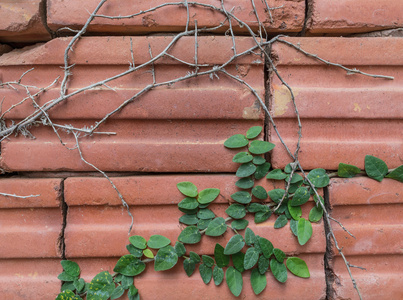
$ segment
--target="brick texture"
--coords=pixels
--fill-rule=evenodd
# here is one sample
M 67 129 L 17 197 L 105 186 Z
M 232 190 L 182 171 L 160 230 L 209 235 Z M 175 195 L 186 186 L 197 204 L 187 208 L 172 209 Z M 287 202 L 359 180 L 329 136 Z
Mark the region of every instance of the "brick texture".
M 403 164 L 399 155 L 403 150 L 403 139 L 402 130 L 403 108 L 399 100 L 402 94 L 403 81 L 400 75 L 403 56 L 399 50 L 403 47 L 403 40 L 398 38 L 389 38 L 387 44 L 378 38 L 287 38 L 289 42 L 300 45 L 303 49 L 329 61 L 339 63 L 352 68 L 356 67 L 364 72 L 394 76 L 394 80 L 365 77 L 361 75 L 349 75 L 343 70 L 320 63 L 299 53 L 285 44 L 277 44 L 273 46 L 274 55 L 277 59 L 278 69 L 282 77 L 293 89 L 301 118 L 303 136 L 299 158 L 305 169 L 321 168 L 336 170 L 340 162 L 364 167 L 364 158 L 367 154 L 376 156 L 386 161 L 390 169 Z M 285 142 L 295 149 L 298 128 L 290 94 L 277 78 L 273 76 L 271 88 L 271 112 Z M 285 150 L 278 146 L 273 150 L 272 163 L 274 167 L 284 167 L 290 160 Z M 271 141 L 279 146 L 279 139 L 271 129 Z
M 96 18 L 89 28 L 90 33 L 103 33 L 124 35 L 137 34 L 143 34 L 151 32 L 169 32 L 184 31 L 187 18 L 186 8 L 182 5 L 167 6 L 149 13 L 131 18 L 119 20 L 112 20 L 104 18 Z M 262 1 L 254 1 L 260 20 L 270 32 L 298 32 L 302 30 L 305 17 L 305 2 L 301 0 L 288 1 L 282 0 L 267 1 L 270 7 L 283 7 L 272 11 L 273 23 L 271 20 Z M 87 11 L 93 11 L 99 2 L 98 0 L 88 0 L 84 2 L 75 0 L 66 1 L 48 0 L 48 25 L 54 30 L 64 27 L 79 28 L 84 25 L 89 15 Z M 168 2 L 163 0 L 139 0 L 135 2 L 124 2 L 117 0 L 110 0 L 100 9 L 99 14 L 113 16 L 124 16 L 137 13 Z M 190 28 L 193 28 L 196 20 L 199 28 L 217 26 L 225 20 L 225 16 L 208 8 L 204 8 L 199 6 L 189 5 Z M 249 25 L 253 30 L 257 29 L 257 21 L 251 1 L 245 0 L 224 0 L 225 8 L 229 11 L 233 10 L 235 16 Z M 246 33 L 247 29 L 239 26 L 237 22 L 233 20 L 234 32 L 239 33 Z M 209 0 L 203 0 L 198 2 L 220 8 L 220 2 Z M 229 28 L 227 23 L 219 32 L 224 32 Z
M 403 2 L 394 0 L 367 0 L 363 1 L 349 0 L 334 1 L 330 0 L 309 0 L 310 12 L 310 16 L 308 19 L 308 32 L 312 34 L 344 34 L 374 31 L 391 28 L 403 27 L 403 20 L 402 16 L 403 6 Z
M 84 157 L 103 171 L 194 172 L 235 171 L 235 166 L 231 162 L 232 153 L 223 147 L 223 142 L 233 134 L 246 132 L 249 127 L 263 124 L 263 113 L 253 95 L 240 84 L 221 74 L 220 79 L 212 80 L 206 75 L 195 80 L 176 83 L 175 88 L 161 87 L 138 99 L 122 113 L 117 115 L 115 122 L 108 122 L 100 127 L 100 131 L 115 132 L 112 136 L 95 136 L 81 140 L 81 146 Z M 80 160 L 78 152 L 65 149 L 50 128 L 34 128 L 31 133 L 37 138 L 32 141 L 21 136 L 2 143 L 2 163 L 4 169 L 16 171 L 53 171 L 69 170 L 84 171 L 93 169 Z M 96 89 L 82 94 L 75 96 L 51 111 L 54 123 L 71 124 L 78 127 L 89 126 L 153 81 L 151 74 L 143 71 L 132 74 L 109 83 L 112 88 L 119 89 L 118 93 L 106 88 Z M 69 91 L 73 92 L 98 80 L 102 80 L 126 70 L 130 60 L 130 39 L 126 37 L 91 38 L 82 38 L 71 58 L 76 64 Z M 28 74 L 25 80 L 36 86 L 47 86 L 61 73 L 60 68 L 53 66 L 63 64 L 63 53 L 69 39 L 56 39 L 44 45 L 10 52 L 1 57 L 0 64 L 4 81 L 14 78 L 29 66 L 35 65 L 35 74 Z M 198 63 L 213 65 L 226 63 L 232 56 L 232 40 L 228 37 L 200 37 Z M 250 55 L 228 64 L 227 71 L 239 75 L 253 86 L 263 98 L 264 92 L 264 82 L 262 58 Z M 133 50 L 137 65 L 149 60 L 148 44 L 156 57 L 171 41 L 172 37 L 133 37 Z M 155 63 L 157 81 L 169 80 L 186 75 L 193 68 L 180 66 L 173 60 L 168 58 Z M 194 37 L 182 38 L 170 53 L 185 61 L 194 61 Z M 4 109 L 19 102 L 23 91 L 3 90 L 0 94 L 5 97 Z M 27 102 L 5 118 L 20 119 L 32 112 L 32 106 Z M 239 37 L 237 51 L 242 52 L 254 46 L 252 39 Z M 56 97 L 59 91 L 56 86 L 37 101 L 43 103 Z M 60 133 L 69 146 L 75 144 L 74 137 Z M 94 105 L 101 100 L 107 105 Z M 217 164 L 217 159 L 224 163 Z M 217 53 L 216 48 L 222 49 Z
M 332 216 L 339 221 L 354 235 L 355 239 L 350 236 L 335 224 L 334 228 L 335 234 L 349 262 L 354 265 L 365 267 L 367 270 L 353 269 L 353 274 L 356 278 L 359 287 L 365 299 L 377 299 L 381 298 L 400 299 L 403 295 L 398 287 L 403 275 L 400 266 L 402 262 L 401 251 L 403 246 L 402 241 L 403 185 L 387 178 L 380 183 L 374 180 L 363 177 L 349 179 L 333 179 L 329 189 L 330 202 L 333 207 Z M 341 257 L 337 255 L 333 260 L 334 270 L 341 282 L 332 284 L 338 299 L 343 299 L 355 294 L 351 281 Z
M 46 9 L 41 3 L 45 2 L 41 0 L 22 0 L 17 3 L 14 1 L 1 1 L 0 6 L 0 42 L 32 42 L 45 41 L 50 39 L 50 35 L 43 24 L 45 17 L 43 9 Z

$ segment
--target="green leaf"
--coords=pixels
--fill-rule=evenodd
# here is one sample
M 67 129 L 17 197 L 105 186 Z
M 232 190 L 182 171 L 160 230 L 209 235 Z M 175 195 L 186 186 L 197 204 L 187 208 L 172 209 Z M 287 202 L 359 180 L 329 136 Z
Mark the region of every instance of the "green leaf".
M 201 235 L 197 227 L 195 226 L 188 226 L 181 232 L 178 238 L 179 241 L 186 244 L 194 244 L 198 243 L 201 239 Z
M 208 266 L 203 263 L 199 266 L 199 271 L 203 281 L 206 284 L 208 284 L 211 280 L 213 273 L 213 272 L 212 268 Z
M 262 127 L 260 126 L 256 126 L 252 127 L 247 131 L 246 138 L 249 139 L 253 139 L 257 137 L 262 131 Z
M 245 177 L 238 180 L 235 184 L 238 187 L 244 189 L 248 189 L 253 187 L 254 185 L 254 181 L 253 179 L 249 177 Z
M 361 171 L 359 168 L 353 165 L 346 164 L 342 163 L 340 163 L 338 169 L 338 176 L 344 178 L 351 178 L 360 173 Z
M 271 259 L 270 262 L 270 267 L 272 272 L 274 276 L 278 281 L 282 283 L 286 282 L 287 278 L 287 270 L 286 266 L 282 263 L 279 262 L 275 259 Z
M 294 184 L 300 182 L 302 182 L 303 181 L 303 177 L 300 175 L 296 173 L 294 173 L 291 179 L 291 183 Z M 284 180 L 287 182 L 289 182 L 289 176 Z
M 301 188 L 298 188 L 294 194 L 294 195 L 290 201 L 290 205 L 293 206 L 299 206 L 306 203 L 309 199 L 310 198 L 310 194 L 307 188 L 303 187 L 299 187 Z
M 283 173 L 281 169 L 275 169 L 268 173 L 266 177 L 267 179 L 282 180 L 288 177 L 287 176 L 285 173 Z
M 71 291 L 75 291 L 76 289 L 74 285 L 74 282 L 78 281 L 77 280 L 77 279 L 73 282 L 71 281 L 65 282 L 62 284 L 61 291 L 69 290 Z
M 145 249 L 144 248 L 143 253 L 145 256 L 145 257 L 153 259 L 154 257 L 154 256 L 153 252 L 149 249 Z
M 63 272 L 59 274 L 57 278 L 62 281 L 70 282 L 74 282 L 74 280 L 78 279 L 78 276 L 74 276 L 67 274 L 64 270 Z
M 82 290 L 83 292 L 84 286 L 85 288 L 85 283 L 84 279 L 81 278 L 74 281 L 74 287 L 77 291 L 79 294 Z
M 201 260 L 200 256 L 196 253 L 192 251 L 191 250 L 189 255 L 191 260 L 195 262 L 196 263 L 202 262 L 201 261 Z
M 200 230 L 203 230 L 207 228 L 210 223 L 211 223 L 212 219 L 205 220 L 201 219 L 200 219 L 197 224 L 197 228 Z
M 226 272 L 226 281 L 229 288 L 232 294 L 237 297 L 239 296 L 242 290 L 243 286 L 243 282 L 242 275 L 239 271 L 232 267 L 229 267 Z
M 290 228 L 293 234 L 297 237 L 298 235 L 298 221 L 297 221 L 293 219 L 291 219 L 290 222 Z
M 259 244 L 264 256 L 267 258 L 271 258 L 270 257 L 273 253 L 274 248 L 272 243 L 268 240 L 262 237 L 260 237 L 259 240 Z
M 378 181 L 381 182 L 387 173 L 388 172 L 388 168 L 385 162 L 382 160 L 376 157 L 370 155 L 366 155 L 365 158 L 365 170 L 367 174 L 369 177 Z
M 205 189 L 203 190 L 199 193 L 198 202 L 202 204 L 206 204 L 210 203 L 216 199 L 220 193 L 220 190 L 215 188 L 208 188 L 210 189 Z
M 140 258 L 143 256 L 143 251 L 141 249 L 137 248 L 131 244 L 128 244 L 127 246 L 126 244 L 126 248 L 129 252 L 131 254 L 135 257 Z
M 251 202 L 251 196 L 249 192 L 243 191 L 239 191 L 231 195 L 231 197 L 233 200 L 242 204 L 247 204 Z
M 312 235 L 312 227 L 311 222 L 303 218 L 300 218 L 298 222 L 298 241 L 300 245 L 304 245 L 309 240 Z
M 245 270 L 251 269 L 251 268 L 255 266 L 258 261 L 259 257 L 259 254 L 254 247 L 250 247 L 252 248 L 248 248 L 245 254 L 244 261 L 244 266 Z
M 184 209 L 189 210 L 193 210 L 197 208 L 198 208 L 199 204 L 196 198 L 187 197 L 181 201 L 178 205 L 178 207 Z
M 274 248 L 273 251 L 273 253 L 278 262 L 282 263 L 284 260 L 286 256 L 284 252 L 281 250 L 277 248 Z
M 155 249 L 159 249 L 168 245 L 172 242 L 167 238 L 161 235 L 152 235 L 149 240 L 147 244 L 149 248 Z
M 66 290 L 58 294 L 57 298 L 54 300 L 82 300 L 82 298 L 78 296 L 76 296 L 73 292 L 69 290 Z
M 297 257 L 289 257 L 286 262 L 287 267 L 290 272 L 299 277 L 305 278 L 309 278 L 310 276 L 309 270 L 304 260 L 301 259 Z
M 403 165 L 400 166 L 391 172 L 386 176 L 386 178 L 390 178 L 396 180 L 400 182 L 403 182 Z
M 228 266 L 229 262 L 229 256 L 228 256 L 224 254 L 224 247 L 217 243 L 215 246 L 214 253 L 215 260 L 218 267 L 222 268 Z
M 311 182 L 316 188 L 321 188 L 326 187 L 329 183 L 330 179 L 325 170 L 321 168 L 319 168 L 310 171 L 307 176 L 308 178 Z
M 253 231 L 249 228 L 247 228 L 245 232 L 245 243 L 249 246 L 255 243 L 256 241 L 256 237 Z
M 234 254 L 233 253 L 232 258 L 233 264 L 236 270 L 237 269 L 241 273 L 245 271 L 244 266 L 244 260 L 245 254 L 242 252 L 238 252 Z
M 215 285 L 218 286 L 221 284 L 224 278 L 224 272 L 222 268 L 217 266 L 215 266 L 213 272 L 213 277 Z
M 252 190 L 252 194 L 258 199 L 263 200 L 267 199 L 268 195 L 265 189 L 261 186 L 257 185 Z
M 87 292 L 87 300 L 107 300 L 113 292 L 115 289 L 115 284 L 113 283 L 113 279 L 110 273 L 106 271 L 105 271 L 98 274 L 94 277 L 89 285 L 89 288 Z
M 211 257 L 207 255 L 202 255 L 202 259 L 204 264 L 208 267 L 212 267 L 214 264 L 214 259 Z
M 134 277 L 132 276 L 125 276 L 123 275 L 121 283 L 123 288 L 126 290 L 127 288 L 128 290 L 130 286 L 133 285 L 134 279 Z
M 205 233 L 208 236 L 219 236 L 223 234 L 226 231 L 227 227 L 226 222 L 225 224 L 225 219 L 221 217 L 217 217 L 212 221 L 210 222 Z
M 260 294 L 266 287 L 267 283 L 267 279 L 265 275 L 260 273 L 259 272 L 257 269 L 253 269 L 251 275 L 251 283 L 253 290 L 256 295 Z
M 62 260 L 61 263 L 62 266 L 64 271 L 68 274 L 74 277 L 78 277 L 80 274 L 80 269 L 77 263 L 74 262 L 69 260 Z
M 147 243 L 146 239 L 141 236 L 137 235 L 135 236 L 133 236 L 129 237 L 129 240 L 132 245 L 137 248 L 142 250 L 146 248 Z
M 274 228 L 277 229 L 284 227 L 288 222 L 288 220 L 285 215 L 280 215 L 276 220 L 274 224 Z
M 199 219 L 195 214 L 191 215 L 185 214 L 179 218 L 179 222 L 180 222 L 187 225 L 194 225 L 198 223 Z
M 269 170 L 271 166 L 271 164 L 266 162 L 266 163 L 263 164 L 258 166 L 254 175 L 255 179 L 258 180 L 264 177 L 265 177 Z
M 291 217 L 295 220 L 299 220 L 299 219 L 302 215 L 302 210 L 300 206 L 291 206 L 291 201 L 288 201 L 287 205 L 289 213 L 290 213 Z
M 130 254 L 121 257 L 118 261 L 116 265 L 113 270 L 114 272 L 122 274 L 126 276 L 135 276 L 143 272 L 146 266 L 141 260 L 137 258 Z
M 179 258 L 180 257 L 181 257 L 185 255 L 186 254 L 186 250 L 185 246 L 181 243 L 177 241 L 174 248 Z
M 265 274 L 265 273 L 268 269 L 270 262 L 270 260 L 263 255 L 262 254 L 259 258 L 258 263 L 258 269 L 260 274 Z
M 249 144 L 249 142 L 247 138 L 244 135 L 240 134 L 236 134 L 232 136 L 225 141 L 224 144 L 225 147 L 233 149 L 234 148 L 241 148 Z
M 198 208 L 190 210 L 181 208 L 182 207 L 178 207 L 178 209 L 182 212 L 186 214 L 192 215 L 193 214 L 197 214 L 198 210 Z
M 198 193 L 197 191 L 197 187 L 192 183 L 187 181 L 183 182 L 181 182 L 177 184 L 177 187 L 181 193 L 188 197 L 196 197 Z
M 224 254 L 227 255 L 229 255 L 234 254 L 238 252 L 243 248 L 245 244 L 244 240 L 242 236 L 238 234 L 237 234 L 232 237 L 231 238 L 227 244 L 224 250 Z
M 264 222 L 271 216 L 272 212 L 270 211 L 260 211 L 255 214 L 254 221 L 256 224 Z
M 253 156 L 250 153 L 246 152 L 239 152 L 233 157 L 232 161 L 236 163 L 247 163 L 252 161 L 253 160 Z
M 320 204 L 316 205 L 310 210 L 309 217 L 309 221 L 312 222 L 319 222 L 322 218 L 323 214 L 323 210 Z
M 267 160 L 263 157 L 259 156 L 256 156 L 254 157 L 252 162 L 256 165 L 261 165 L 265 163 L 266 161 Z
M 156 257 L 155 255 L 155 260 L 154 267 L 155 271 L 162 271 L 170 269 L 175 266 L 178 260 L 178 256 L 174 248 L 170 245 L 168 245 L 158 250 Z
M 236 174 L 237 177 L 247 177 L 255 173 L 256 169 L 256 167 L 253 163 L 249 162 L 250 163 L 245 163 L 238 167 Z
M 231 204 L 233 205 L 229 206 L 225 212 L 231 217 L 235 219 L 239 219 L 243 218 L 246 214 L 246 210 L 244 206 L 240 204 Z
M 231 226 L 233 229 L 238 230 L 242 230 L 246 228 L 248 226 L 249 222 L 248 220 L 242 219 L 238 219 L 240 220 L 236 220 L 232 221 Z
M 129 288 L 128 295 L 128 299 L 131 300 L 139 300 L 140 298 L 138 293 L 138 289 L 133 285 L 132 284 Z
M 188 277 L 190 277 L 193 273 L 196 267 L 196 263 L 190 259 L 188 258 L 189 259 L 185 259 L 183 262 L 184 269 Z
M 124 294 L 125 290 L 122 286 L 119 286 L 112 292 L 111 297 L 110 299 L 112 300 L 120 298 L 123 294 Z
M 204 208 L 205 209 L 200 209 L 198 213 L 197 212 L 197 217 L 201 219 L 211 219 L 215 217 L 215 215 L 210 209 Z
M 272 150 L 275 146 L 275 145 L 269 142 L 257 140 L 251 142 L 248 151 L 254 154 L 263 154 L 268 152 Z
M 254 213 L 261 211 L 266 211 L 267 206 L 257 203 L 252 203 L 248 205 L 247 208 L 248 211 Z
M 285 193 L 285 190 L 283 189 L 275 189 L 268 192 L 268 195 L 273 202 L 278 203 L 280 202 Z

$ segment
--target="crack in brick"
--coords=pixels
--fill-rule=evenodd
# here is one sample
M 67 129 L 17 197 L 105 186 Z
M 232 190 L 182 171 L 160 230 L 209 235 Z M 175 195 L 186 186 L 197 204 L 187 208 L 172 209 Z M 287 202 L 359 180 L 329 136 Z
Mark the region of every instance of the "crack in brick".
M 60 256 L 64 261 L 66 259 L 65 252 L 66 245 L 65 242 L 65 231 L 67 224 L 68 205 L 65 201 L 64 196 L 64 184 L 65 178 L 61 181 L 60 190 L 60 206 L 63 219 L 62 222 L 62 226 L 60 234 L 58 240 L 58 248 Z
M 46 0 L 42 0 L 39 5 L 39 11 L 41 23 L 51 36 L 51 39 L 57 38 L 58 37 L 56 32 L 51 29 L 50 28 L 47 23 L 47 2 Z

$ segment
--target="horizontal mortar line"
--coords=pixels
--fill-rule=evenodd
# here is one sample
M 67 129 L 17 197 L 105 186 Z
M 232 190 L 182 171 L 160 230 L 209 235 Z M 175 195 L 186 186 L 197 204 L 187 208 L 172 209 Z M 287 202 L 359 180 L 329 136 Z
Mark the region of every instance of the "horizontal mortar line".
M 351 145 L 357 146 L 360 145 L 369 145 L 367 144 L 376 145 L 389 146 L 387 143 L 393 144 L 393 146 L 403 146 L 403 137 L 401 138 L 394 139 L 382 137 L 378 138 L 381 140 L 369 140 L 363 141 L 359 136 L 347 140 L 342 138 L 338 139 L 330 139 L 332 140 L 321 138 L 316 138 L 315 140 L 309 139 L 303 137 L 301 141 L 301 145 L 314 144 L 336 144 L 340 146 Z M 286 144 L 290 143 L 290 144 L 294 143 L 295 144 L 298 138 L 291 138 L 283 136 L 283 140 Z M 275 135 L 270 141 L 279 140 Z
M 359 92 L 366 91 L 371 92 L 375 92 L 379 91 L 380 92 L 393 93 L 397 92 L 399 93 L 403 93 L 403 86 L 399 86 L 391 88 L 390 86 L 386 87 L 375 87 L 371 86 L 367 87 L 352 87 L 354 88 L 348 87 L 322 87 L 308 86 L 304 85 L 302 86 L 294 84 L 292 84 L 292 89 L 297 89 L 299 94 L 300 91 L 305 91 L 324 92 L 329 93 L 327 92 L 347 93 L 349 94 L 356 91 Z M 298 97 L 298 94 L 295 96 Z
M 379 232 L 379 229 L 384 229 L 391 230 L 395 229 L 400 231 L 401 235 L 403 236 L 403 216 L 400 221 L 401 221 L 400 224 L 394 224 L 374 223 L 370 223 L 372 224 L 366 223 L 364 224 L 360 223 L 356 223 L 360 220 L 353 220 L 353 222 L 347 222 L 352 219 L 347 220 L 343 219 L 343 220 L 339 219 L 338 218 L 333 216 L 333 218 L 335 218 L 343 224 L 343 226 L 347 228 L 350 232 L 354 234 L 354 230 L 351 230 L 351 228 L 355 228 L 355 230 L 360 229 L 359 231 L 370 231 Z M 344 230 L 339 225 L 335 223 L 334 227 L 333 225 L 333 230 L 335 230 L 343 232 Z M 346 234 L 348 235 L 347 231 Z M 363 222 L 362 219 L 361 222 Z
M 131 140 L 133 141 L 128 141 L 126 137 L 122 137 L 121 140 L 115 138 L 111 141 L 87 141 L 83 140 L 79 141 L 81 145 L 86 145 L 90 144 L 103 146 L 106 145 L 116 146 L 121 145 L 131 145 L 135 146 L 142 145 L 173 145 L 171 146 L 178 145 L 212 145 L 223 146 L 223 143 L 225 140 L 217 142 L 175 142 L 174 140 L 165 142 L 141 141 Z M 47 146 L 51 145 L 51 146 L 55 145 L 59 146 L 60 142 L 56 136 L 55 142 L 51 142 L 47 141 L 41 142 L 35 139 L 35 146 Z M 20 145 L 26 145 L 24 144 L 32 145 L 32 142 L 27 142 L 11 141 L 7 144 Z M 69 143 L 65 138 L 64 137 L 64 142 Z

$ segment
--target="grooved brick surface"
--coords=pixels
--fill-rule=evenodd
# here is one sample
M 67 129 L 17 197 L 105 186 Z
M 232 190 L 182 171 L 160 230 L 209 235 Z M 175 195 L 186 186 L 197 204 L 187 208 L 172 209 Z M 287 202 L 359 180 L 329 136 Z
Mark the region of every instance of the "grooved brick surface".
M 351 164 L 363 168 L 365 154 L 373 155 L 385 160 L 389 168 L 395 168 L 402 164 L 403 140 L 403 107 L 400 102 L 403 91 L 402 69 L 403 57 L 400 50 L 403 46 L 403 40 L 398 38 L 389 38 L 386 44 L 379 38 L 286 38 L 292 44 L 299 44 L 301 48 L 324 59 L 369 73 L 394 76 L 394 80 L 367 77 L 362 75 L 350 75 L 338 68 L 326 65 L 304 55 L 284 44 L 273 45 L 273 54 L 277 61 L 277 67 L 280 74 L 293 89 L 302 124 L 302 139 L 299 160 L 305 169 L 321 168 L 336 170 L 340 162 Z M 295 113 L 290 94 L 277 78 L 273 76 L 271 91 L 271 112 L 281 135 L 293 152 L 296 146 L 298 125 L 295 119 Z M 290 160 L 285 150 L 279 146 L 272 151 L 272 166 L 283 168 Z M 279 145 L 279 139 L 271 128 L 270 137 L 272 142 Z
M 236 170 L 231 162 L 232 152 L 223 147 L 223 142 L 233 134 L 246 132 L 253 125 L 263 125 L 263 114 L 253 94 L 239 83 L 232 80 L 223 74 L 219 74 L 219 79 L 212 80 L 207 76 L 176 83 L 171 87 L 160 87 L 139 98 L 120 113 L 116 114 L 114 122 L 107 122 L 100 126 L 100 131 L 117 133 L 114 135 L 97 135 L 80 139 L 80 145 L 85 159 L 105 171 L 186 172 L 226 172 Z M 80 160 L 78 152 L 63 147 L 51 128 L 32 128 L 35 140 L 26 139 L 22 136 L 2 142 L 2 168 L 12 171 L 92 171 L 93 169 Z M 148 68 L 107 83 L 114 91 L 104 87 L 73 96 L 49 112 L 55 123 L 68 124 L 79 127 L 91 126 L 153 81 Z M 129 37 L 88 37 L 79 41 L 70 61 L 76 63 L 72 79 L 69 83 L 69 92 L 74 92 L 92 83 L 126 71 L 131 60 Z M 28 66 L 35 65 L 35 70 L 24 77 L 24 82 L 38 86 L 48 86 L 61 72 L 58 66 L 63 64 L 63 53 L 70 39 L 55 39 L 44 45 L 13 51 L 1 56 L 0 65 L 4 81 L 13 80 L 25 71 Z M 206 37 L 199 37 L 198 62 L 210 66 L 226 63 L 232 56 L 232 41 L 230 37 Z M 251 85 L 263 99 L 264 91 L 263 58 L 252 54 L 231 62 L 226 68 L 228 72 L 239 75 Z M 172 41 L 172 37 L 160 36 L 156 37 L 132 37 L 133 51 L 137 66 L 149 60 L 149 44 L 155 58 Z M 195 68 L 180 65 L 173 59 L 167 58 L 155 63 L 156 79 L 160 82 L 184 76 Z M 194 38 L 188 37 L 179 40 L 169 51 L 180 59 L 189 62 L 194 62 Z M 1 90 L 0 96 L 5 96 L 4 110 L 22 100 L 24 91 Z M 5 117 L 13 120 L 23 118 L 32 111 L 32 105 L 26 102 Z M 253 39 L 240 37 L 236 39 L 239 53 L 254 47 Z M 37 101 L 42 104 L 58 96 L 59 85 L 44 93 Z M 60 131 L 60 135 L 70 148 L 75 143 L 74 137 Z M 217 160 L 224 162 L 217 165 Z
M 326 0 L 312 0 L 310 3 L 310 11 L 311 15 L 308 20 L 308 31 L 313 34 L 322 34 L 326 33 L 339 34 L 343 34 L 375 31 L 384 29 L 402 27 L 403 23 L 402 13 L 403 9 L 403 2 L 394 0 L 367 0 L 363 1 L 351 0 L 342 0 L 338 1 Z
M 32 42 L 45 41 L 50 39 L 50 35 L 45 28 L 42 22 L 41 18 L 45 18 L 44 13 L 41 9 L 41 0 L 21 0 L 19 1 L 1 1 L 0 6 L 0 42 Z
M 0 191 L 4 193 L 15 194 L 20 196 L 37 195 L 41 196 L 23 199 L 15 198 L 7 196 L 0 196 L 0 258 L 23 258 L 60 257 L 58 245 L 60 233 L 62 229 L 62 213 L 60 208 L 61 194 L 61 179 L 32 179 L 10 178 L 0 180 Z
M 113 20 L 105 18 L 95 18 L 89 28 L 90 33 L 103 33 L 124 35 L 137 34 L 143 34 L 151 32 L 171 32 L 184 31 L 187 20 L 187 10 L 181 1 L 147 0 L 128 1 L 110 0 L 99 11 L 98 15 L 117 16 L 126 16 L 148 10 L 166 3 L 176 3 L 180 5 L 167 5 L 159 9 L 141 15 L 119 20 Z M 271 32 L 296 32 L 301 31 L 305 18 L 305 2 L 301 0 L 286 1 L 282 0 L 267 0 L 269 7 L 282 7 L 272 11 L 272 23 L 265 5 L 262 1 L 254 1 L 259 20 L 264 23 L 267 30 Z M 89 16 L 88 11 L 92 12 L 98 4 L 99 0 L 89 0 L 82 2 L 75 0 L 66 1 L 48 0 L 48 25 L 54 30 L 64 27 L 79 28 L 83 26 Z M 199 5 L 192 5 L 192 1 L 189 1 L 189 28 L 194 28 L 196 20 L 198 28 L 219 26 L 221 22 L 225 22 L 225 15 L 215 11 L 210 8 Z M 224 3 L 226 10 L 234 12 L 235 17 L 247 23 L 252 29 L 256 30 L 257 22 L 251 1 L 245 0 L 226 0 Z M 211 0 L 196 1 L 202 4 L 221 8 L 220 2 Z M 239 26 L 237 22 L 232 20 L 233 28 L 236 33 L 245 33 L 247 29 Z M 227 21 L 219 32 L 224 32 L 229 28 Z

